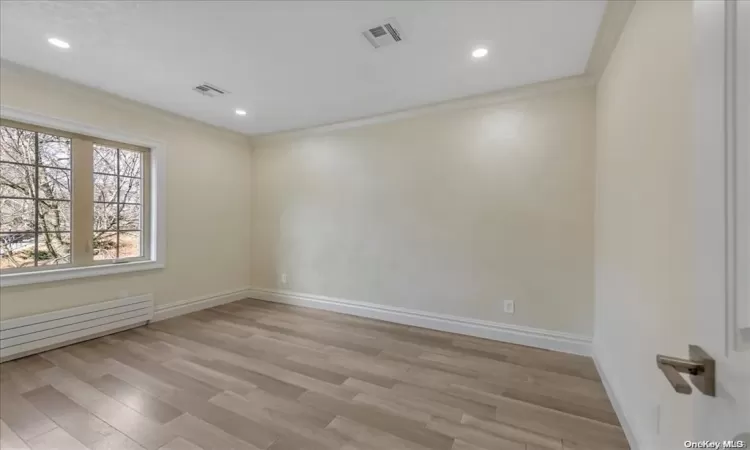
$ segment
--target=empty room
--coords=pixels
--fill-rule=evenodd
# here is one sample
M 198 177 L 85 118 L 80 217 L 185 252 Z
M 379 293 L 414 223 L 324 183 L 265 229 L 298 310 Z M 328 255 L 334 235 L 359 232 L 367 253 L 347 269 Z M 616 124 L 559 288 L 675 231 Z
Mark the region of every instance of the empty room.
M 742 449 L 750 443 L 750 0 L 221 1 L 0 1 L 0 450 L 611 450 Z

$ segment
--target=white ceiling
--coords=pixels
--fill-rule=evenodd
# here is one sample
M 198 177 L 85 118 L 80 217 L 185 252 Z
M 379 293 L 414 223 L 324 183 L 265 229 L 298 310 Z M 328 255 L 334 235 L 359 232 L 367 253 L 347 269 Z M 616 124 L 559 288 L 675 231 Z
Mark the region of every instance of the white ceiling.
M 308 127 L 371 115 L 583 73 L 605 8 L 604 0 L 504 1 L 344 1 L 175 2 L 163 1 L 62 2 L 0 1 L 0 57 L 205 122 L 250 134 Z M 372 48 L 360 32 L 388 17 L 396 17 L 406 38 L 402 43 L 379 49 Z M 208 98 L 190 90 L 205 81 L 232 92 L 222 98 Z M 63 51 L 46 43 L 53 35 L 70 43 L 71 49 Z M 471 50 L 480 45 L 489 48 L 488 57 L 472 61 Z M 248 110 L 244 118 L 234 114 L 235 107 Z

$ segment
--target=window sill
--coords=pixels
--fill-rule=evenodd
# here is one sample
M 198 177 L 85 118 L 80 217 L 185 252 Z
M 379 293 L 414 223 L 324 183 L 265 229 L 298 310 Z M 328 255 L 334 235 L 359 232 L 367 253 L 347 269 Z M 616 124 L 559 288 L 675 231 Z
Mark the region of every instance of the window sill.
M 4 274 L 0 275 L 0 287 L 5 287 L 43 283 L 75 279 L 134 272 L 151 270 L 164 268 L 164 264 L 158 261 L 150 260 L 145 261 L 140 261 L 92 266 L 48 270 L 31 272 Z

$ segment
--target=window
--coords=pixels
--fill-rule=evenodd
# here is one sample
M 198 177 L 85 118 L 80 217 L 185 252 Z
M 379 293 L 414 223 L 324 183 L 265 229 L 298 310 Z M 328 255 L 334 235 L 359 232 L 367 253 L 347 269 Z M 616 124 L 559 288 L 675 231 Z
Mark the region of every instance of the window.
M 93 144 L 94 155 L 93 188 L 94 192 L 93 239 L 93 260 L 115 260 L 142 256 L 141 227 L 142 199 L 141 195 L 142 187 L 142 156 L 140 152 Z
M 0 270 L 21 268 L 64 265 L 71 263 L 71 142 L 69 138 L 17 128 L 2 126 L 0 130 L 0 253 Z
M 130 262 L 151 261 L 150 178 L 150 149 L 113 141 L 11 121 L 3 119 L 0 123 L 0 275 L 11 275 L 104 266 Z

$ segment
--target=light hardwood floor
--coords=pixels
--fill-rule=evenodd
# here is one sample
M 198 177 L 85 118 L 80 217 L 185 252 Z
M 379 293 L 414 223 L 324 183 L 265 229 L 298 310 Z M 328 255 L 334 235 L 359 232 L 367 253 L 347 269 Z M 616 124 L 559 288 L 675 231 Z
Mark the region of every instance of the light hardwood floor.
M 336 449 L 391 450 L 404 449 L 457 450 L 497 450 L 628 449 L 627 443 L 593 364 L 588 358 L 309 309 L 245 300 L 17 360 L 0 365 L 0 445 L 1 449 L 122 450 Z

